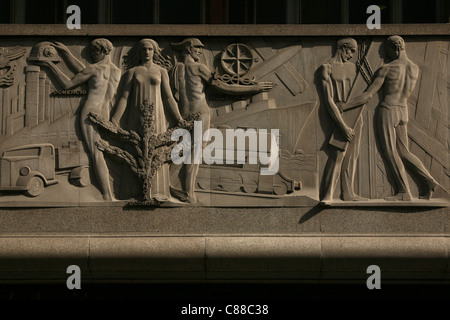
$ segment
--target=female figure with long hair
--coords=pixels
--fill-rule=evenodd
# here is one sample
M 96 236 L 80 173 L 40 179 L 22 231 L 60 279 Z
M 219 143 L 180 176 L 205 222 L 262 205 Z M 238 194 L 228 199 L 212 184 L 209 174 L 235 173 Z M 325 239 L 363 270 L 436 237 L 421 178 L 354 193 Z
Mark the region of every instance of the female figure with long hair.
M 126 120 L 121 122 L 124 122 L 127 130 L 134 130 L 139 132 L 139 125 L 140 109 L 144 105 L 153 105 L 155 118 L 154 125 L 156 134 L 167 132 L 168 126 L 168 121 L 165 114 L 164 105 L 168 107 L 172 115 L 178 122 L 183 120 L 181 116 L 176 102 L 171 92 L 168 73 L 166 69 L 170 66 L 169 61 L 165 59 L 158 44 L 153 39 L 142 39 L 132 48 L 124 58 L 125 73 L 122 78 L 120 86 L 121 87 L 112 121 L 119 124 L 126 111 Z M 155 199 L 159 201 L 166 201 L 170 199 L 169 166 L 165 163 L 157 172 L 152 181 L 152 194 Z

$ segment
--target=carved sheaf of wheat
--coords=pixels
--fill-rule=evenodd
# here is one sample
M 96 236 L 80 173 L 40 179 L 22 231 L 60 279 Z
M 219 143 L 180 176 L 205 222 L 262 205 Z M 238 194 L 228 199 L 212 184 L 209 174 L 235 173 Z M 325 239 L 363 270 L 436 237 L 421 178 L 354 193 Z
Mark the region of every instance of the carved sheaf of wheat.
M 133 152 L 129 152 L 119 147 L 110 145 L 107 141 L 100 139 L 96 144 L 98 148 L 112 158 L 129 166 L 133 173 L 135 174 L 142 180 L 143 204 L 153 203 L 151 197 L 151 181 L 160 167 L 171 160 L 171 151 L 175 142 L 171 138 L 173 132 L 178 129 L 185 129 L 189 131 L 194 127 L 194 122 L 200 118 L 200 113 L 195 113 L 190 115 L 176 126 L 160 134 L 155 134 L 155 118 L 153 106 L 146 101 L 139 108 L 141 115 L 139 122 L 140 129 L 142 136 L 134 131 L 121 128 L 117 123 L 104 119 L 101 115 L 93 113 L 89 113 L 89 118 L 99 129 L 115 139 L 120 141 L 132 147 Z
M 136 161 L 133 155 L 126 151 L 114 146 L 109 145 L 105 140 L 100 139 L 100 140 L 96 142 L 96 145 L 98 149 L 112 157 L 117 159 L 122 162 L 128 164 L 134 173 L 136 173 L 139 177 L 140 173 L 140 167 Z

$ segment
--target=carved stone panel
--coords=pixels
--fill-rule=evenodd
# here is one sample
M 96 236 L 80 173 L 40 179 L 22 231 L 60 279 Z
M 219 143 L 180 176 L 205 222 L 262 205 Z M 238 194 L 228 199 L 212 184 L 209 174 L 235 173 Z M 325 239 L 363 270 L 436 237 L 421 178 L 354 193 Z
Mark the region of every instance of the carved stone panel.
M 160 206 L 301 207 L 320 203 L 326 206 L 448 206 L 450 185 L 449 170 L 448 111 L 450 38 L 365 36 L 344 37 L 234 37 L 115 37 L 87 39 L 83 37 L 59 38 L 2 38 L 0 44 L 0 206 L 84 206 L 88 205 L 121 206 L 131 205 Z

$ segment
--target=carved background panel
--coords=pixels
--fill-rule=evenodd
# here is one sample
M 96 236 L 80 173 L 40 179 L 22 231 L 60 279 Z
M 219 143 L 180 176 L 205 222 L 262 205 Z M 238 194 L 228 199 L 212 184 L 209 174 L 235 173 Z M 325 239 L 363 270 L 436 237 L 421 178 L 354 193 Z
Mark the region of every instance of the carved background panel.
M 222 80 L 233 86 L 243 86 L 265 82 L 274 83 L 273 87 L 265 92 L 243 93 L 225 93 L 205 80 L 204 87 L 206 102 L 211 112 L 211 126 L 221 130 L 242 128 L 267 129 L 278 129 L 280 134 L 280 170 L 285 178 L 263 177 L 253 168 L 238 168 L 224 165 L 213 172 L 207 167 L 200 165 L 199 176 L 215 182 L 206 189 L 196 184 L 199 201 L 196 205 L 216 206 L 302 206 L 318 203 L 326 164 L 331 152 L 328 143 L 335 127 L 325 107 L 320 72 L 321 66 L 332 58 L 336 51 L 337 37 L 324 38 L 298 37 L 244 37 L 240 38 L 200 37 L 203 47 L 199 62 Z M 92 39 L 71 37 L 63 39 L 41 38 L 1 39 L 0 84 L 0 152 L 25 145 L 49 143 L 54 146 L 55 173 L 58 184 L 47 186 L 39 197 L 27 197 L 22 191 L 4 188 L 0 196 L 0 205 L 15 206 L 19 204 L 45 206 L 101 204 L 110 205 L 125 205 L 139 196 L 140 188 L 136 178 L 125 172 L 127 166 L 105 156 L 114 196 L 118 201 L 104 201 L 80 127 L 80 106 L 85 105 L 91 84 L 87 82 L 70 89 L 64 89 L 47 67 L 36 64 L 32 59 L 38 54 L 46 55 L 69 79 L 75 74 L 55 51 L 35 53 L 33 47 L 40 42 L 58 40 L 65 44 L 72 54 L 87 67 L 94 64 L 90 57 L 89 44 Z M 419 77 L 408 102 L 409 119 L 408 134 L 411 152 L 419 158 L 433 177 L 443 187 L 433 196 L 447 199 L 450 187 L 449 170 L 449 126 L 448 99 L 450 90 L 449 63 L 450 42 L 445 38 L 405 37 L 407 56 L 420 68 Z M 395 192 L 390 172 L 380 152 L 374 117 L 383 95 L 382 90 L 367 103 L 362 112 L 364 123 L 354 188 L 356 193 L 370 199 L 365 205 L 378 203 Z M 364 54 L 372 73 L 387 62 L 383 46 L 385 37 L 357 38 L 358 50 L 366 43 Z M 129 51 L 141 38 L 110 37 L 113 48 L 110 54 L 111 62 L 125 74 L 123 62 Z M 170 45 L 184 40 L 183 37 L 154 38 L 171 63 L 167 73 L 171 76 L 172 67 L 182 62 L 183 56 Z M 363 93 L 368 85 L 362 70 L 370 76 L 367 66 L 359 69 L 353 85 L 354 95 Z M 17 183 L 6 178 L 21 168 L 7 168 L 2 164 L 0 173 L 3 186 Z M 171 186 L 183 189 L 183 172 L 181 167 L 170 176 Z M 287 194 L 276 194 L 275 185 L 281 181 L 291 181 L 293 187 Z M 164 115 L 171 128 L 178 124 L 164 100 Z M 418 181 L 409 176 L 413 199 L 419 196 Z M 108 110 L 113 114 L 122 89 L 120 84 Z M 247 187 L 247 180 L 256 182 L 257 186 L 254 192 Z M 168 205 L 190 205 L 172 198 Z M 359 57 L 356 53 L 350 62 L 360 63 Z M 337 189 L 334 194 L 335 199 L 340 198 Z M 231 179 L 231 185 L 227 185 L 226 179 Z M 108 137 L 101 133 L 104 140 Z
M 415 43 L 411 43 L 411 58 L 417 63 L 420 68 L 420 77 L 414 92 L 408 102 L 410 113 L 409 136 L 411 140 L 411 150 L 421 158 L 424 162 L 432 175 L 436 177 L 447 190 L 449 189 L 449 155 L 448 151 L 449 145 L 448 99 L 449 91 L 449 43 L 435 39 L 424 45 L 419 46 Z

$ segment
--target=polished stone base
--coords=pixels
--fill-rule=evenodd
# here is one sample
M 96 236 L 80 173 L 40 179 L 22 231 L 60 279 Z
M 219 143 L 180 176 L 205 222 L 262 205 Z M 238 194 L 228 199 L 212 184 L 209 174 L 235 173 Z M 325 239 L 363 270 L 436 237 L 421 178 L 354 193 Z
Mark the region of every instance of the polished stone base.
M 448 209 L 412 208 L 327 208 L 316 206 L 305 208 L 243 208 L 238 211 L 225 208 L 157 208 L 153 210 L 142 210 L 104 207 L 88 208 L 4 209 L 0 211 L 0 282 L 63 281 L 68 277 L 66 270 L 69 265 L 79 265 L 84 281 L 105 282 L 236 281 L 249 281 L 352 282 L 367 279 L 367 266 L 378 265 L 381 269 L 383 281 L 412 283 L 417 282 L 450 283 L 450 238 L 450 213 Z

